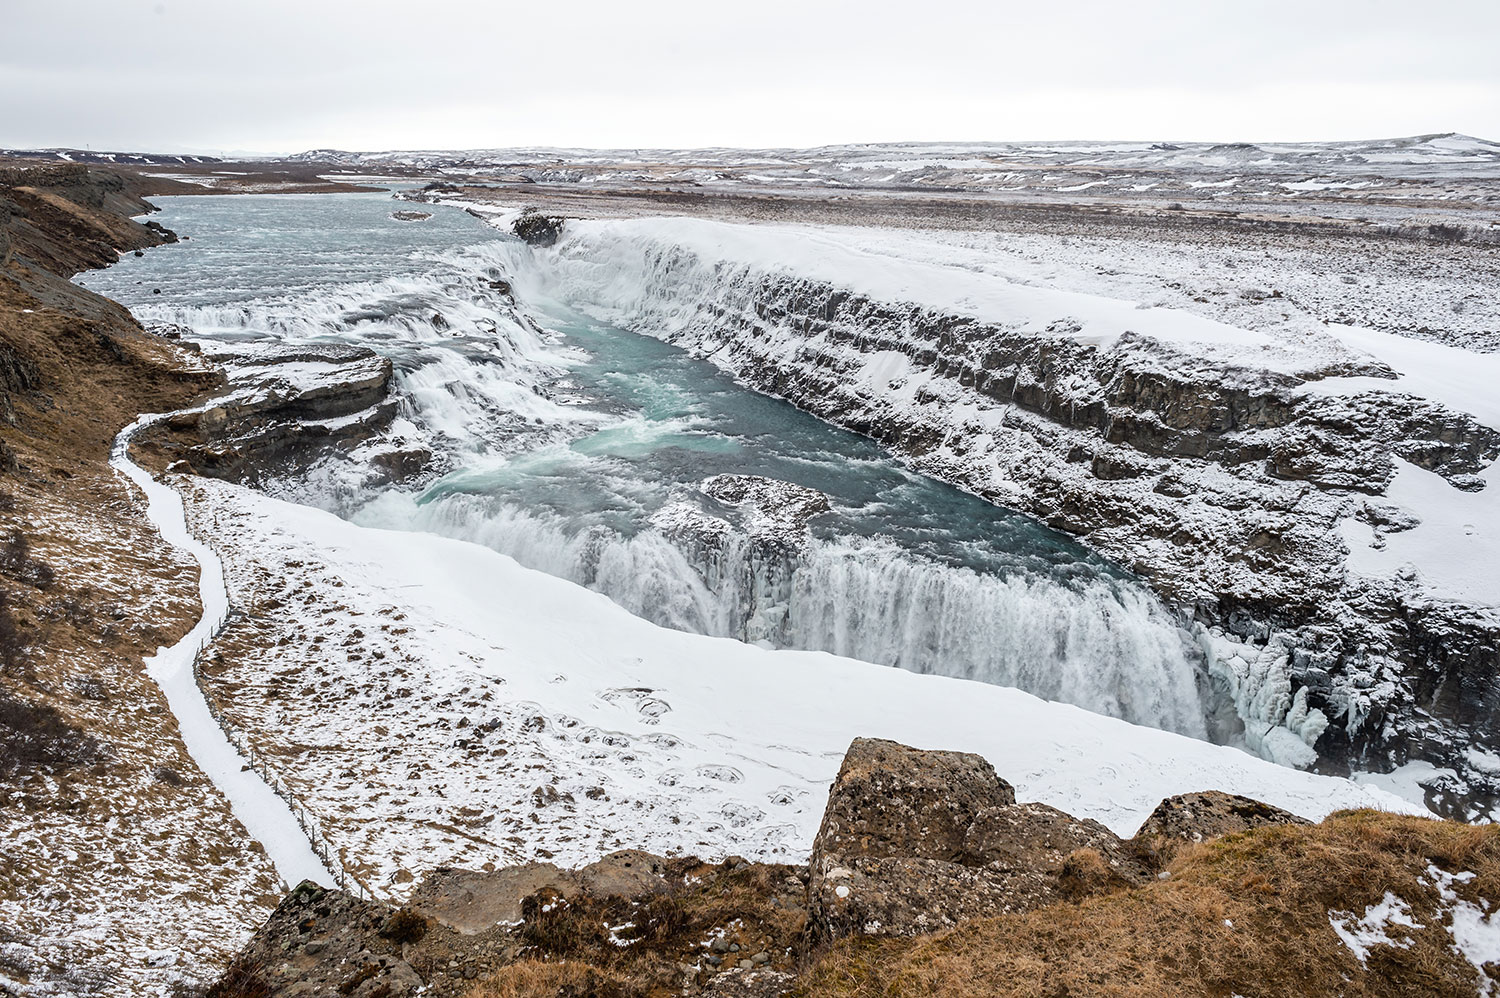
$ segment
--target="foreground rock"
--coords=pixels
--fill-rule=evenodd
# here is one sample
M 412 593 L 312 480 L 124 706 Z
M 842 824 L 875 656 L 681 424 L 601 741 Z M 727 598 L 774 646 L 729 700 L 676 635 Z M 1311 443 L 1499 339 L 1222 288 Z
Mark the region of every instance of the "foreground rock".
M 913 935 L 945 928 L 969 919 L 1034 909 L 1101 890 L 1142 882 L 1149 873 L 1118 837 L 1097 822 L 1074 818 L 1043 804 L 1016 804 L 1013 788 L 980 756 L 965 753 L 923 752 L 883 740 L 856 739 L 831 790 L 829 803 L 813 849 L 809 895 L 810 923 L 818 937 L 829 940 L 851 935 Z
M 625 850 L 578 870 L 562 870 L 549 864 L 530 864 L 493 871 L 437 870 L 420 885 L 408 906 L 399 909 L 305 883 L 290 894 L 247 946 L 211 995 L 338 995 L 381 998 L 412 994 L 465 995 L 480 981 L 507 982 L 522 993 L 631 995 L 670 992 L 753 995 L 784 993 L 801 950 L 805 917 L 801 904 L 806 884 L 792 868 L 729 860 L 716 865 Z M 555 981 L 552 990 L 535 990 L 538 979 Z
M 1166 800 L 1136 840 L 1123 841 L 1102 826 L 1046 806 L 1016 802 L 1013 790 L 981 756 L 918 750 L 889 741 L 859 738 L 851 746 L 830 795 L 809 868 L 755 864 L 732 858 L 715 864 L 624 849 L 577 871 L 538 862 L 482 872 L 444 868 L 431 872 L 401 909 L 305 884 L 289 895 L 230 970 L 218 994 L 393 996 L 407 994 L 605 994 L 627 996 L 661 993 L 768 996 L 791 993 L 811 958 L 842 939 L 871 936 L 911 938 L 997 916 L 1031 912 L 1157 882 L 1162 841 L 1197 842 L 1223 831 L 1301 820 L 1248 799 L 1210 792 Z

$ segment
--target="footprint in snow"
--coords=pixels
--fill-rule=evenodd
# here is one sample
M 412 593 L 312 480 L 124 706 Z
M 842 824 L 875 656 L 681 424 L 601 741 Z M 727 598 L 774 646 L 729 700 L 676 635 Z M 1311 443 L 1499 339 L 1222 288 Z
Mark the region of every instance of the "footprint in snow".
M 781 786 L 767 794 L 767 798 L 771 804 L 778 806 L 790 806 L 794 804 L 800 799 L 807 796 L 808 792 L 804 789 L 790 786 Z
M 720 808 L 719 813 L 728 823 L 732 828 L 744 828 L 765 818 L 765 812 L 754 806 L 738 802 L 730 802 Z
M 652 688 L 636 687 L 634 688 L 618 688 L 602 690 L 596 695 L 602 700 L 613 705 L 624 706 L 633 703 L 637 712 L 641 715 L 645 723 L 652 724 L 658 723 L 660 717 L 672 709 L 669 702 L 650 695 L 655 692 Z

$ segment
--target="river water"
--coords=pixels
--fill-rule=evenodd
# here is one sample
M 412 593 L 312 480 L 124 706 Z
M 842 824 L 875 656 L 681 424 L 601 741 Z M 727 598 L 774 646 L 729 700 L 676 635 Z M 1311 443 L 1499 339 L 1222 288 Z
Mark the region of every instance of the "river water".
M 537 252 L 457 208 L 437 206 L 425 222 L 393 219 L 401 204 L 383 194 L 161 197 L 159 222 L 191 238 L 82 277 L 82 283 L 127 305 L 143 321 L 170 321 L 190 328 L 209 353 L 242 351 L 264 343 L 357 343 L 393 358 L 402 407 L 391 437 L 434 453 L 434 473 L 408 485 L 377 484 L 357 465 L 338 463 L 270 489 L 368 525 L 429 531 L 485 544 L 535 568 L 579 582 L 664 626 L 790 647 L 823 650 L 910 670 L 1009 685 L 1091 710 L 1200 737 L 1205 734 L 1201 654 L 1177 620 L 1141 583 L 1060 533 L 906 469 L 873 443 L 739 385 L 712 365 L 649 335 L 600 322 L 594 303 L 560 299 Z M 758 476 L 816 489 L 832 507 L 809 522 L 806 538 L 766 542 L 754 512 L 717 501 L 700 488 L 705 478 L 725 474 Z

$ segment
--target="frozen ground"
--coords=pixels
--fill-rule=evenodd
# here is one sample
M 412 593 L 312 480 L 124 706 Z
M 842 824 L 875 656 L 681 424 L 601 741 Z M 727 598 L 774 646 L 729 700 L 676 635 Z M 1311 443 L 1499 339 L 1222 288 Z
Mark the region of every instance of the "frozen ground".
M 528 183 L 588 191 L 615 190 L 767 194 L 810 200 L 866 195 L 892 199 L 932 196 L 1014 203 L 1049 201 L 1085 204 L 1156 205 L 1295 216 L 1310 213 L 1384 225 L 1449 223 L 1482 231 L 1498 229 L 1492 182 L 1500 176 L 1500 143 L 1453 133 L 1359 142 L 1313 143 L 1070 142 L 937 144 L 899 143 L 792 149 L 619 150 L 537 149 L 354 153 L 319 149 L 294 158 L 364 175 L 375 171 L 414 172 L 467 182 Z
M 196 769 L 165 698 L 143 668 L 140 657 L 179 640 L 198 615 L 193 562 L 158 537 L 145 516 L 145 503 L 112 473 L 91 482 L 74 476 L 70 492 L 34 485 L 24 494 L 25 526 L 34 555 L 54 567 L 59 581 L 49 595 L 55 612 L 79 620 L 79 628 L 47 646 L 45 702 L 59 709 L 84 741 L 80 764 L 68 768 L 7 770 L 0 792 L 0 994 L 26 996 L 88 994 L 108 998 L 173 995 L 206 983 L 280 898 L 276 871 L 211 782 Z
M 349 867 L 379 895 L 400 897 L 423 871 L 437 865 L 482 867 L 541 857 L 576 864 L 625 845 L 670 853 L 800 860 L 807 853 L 843 750 L 856 735 L 887 737 L 920 746 L 980 751 L 1027 798 L 1095 818 L 1128 835 L 1164 795 L 1209 788 L 1243 793 L 1315 818 L 1342 807 L 1420 808 L 1373 788 L 1276 767 L 1238 751 L 1118 721 L 1000 687 L 909 673 L 815 653 L 780 651 L 659 628 L 576 585 L 526 569 L 485 547 L 430 536 L 357 527 L 322 511 L 281 502 L 234 485 L 178 478 L 195 532 L 214 537 L 225 559 L 231 601 L 246 613 L 213 647 L 208 670 L 210 692 L 319 821 Z

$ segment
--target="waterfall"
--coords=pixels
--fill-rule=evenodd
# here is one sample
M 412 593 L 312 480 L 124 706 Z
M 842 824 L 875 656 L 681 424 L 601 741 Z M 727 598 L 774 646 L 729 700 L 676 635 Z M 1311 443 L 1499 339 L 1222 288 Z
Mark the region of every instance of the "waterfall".
M 1141 586 L 1105 576 L 1070 579 L 1022 569 L 1002 577 L 917 557 L 882 539 L 812 538 L 792 552 L 736 535 L 697 542 L 649 527 L 629 536 L 598 523 L 581 528 L 565 518 L 474 495 L 450 495 L 419 505 L 408 495 L 388 491 L 353 517 L 363 525 L 423 530 L 484 544 L 528 566 L 596 589 L 635 614 L 667 627 L 806 650 L 819 650 L 914 671 L 1010 686 L 1129 721 L 1203 738 L 1205 730 L 1192 642 L 1170 613 Z

